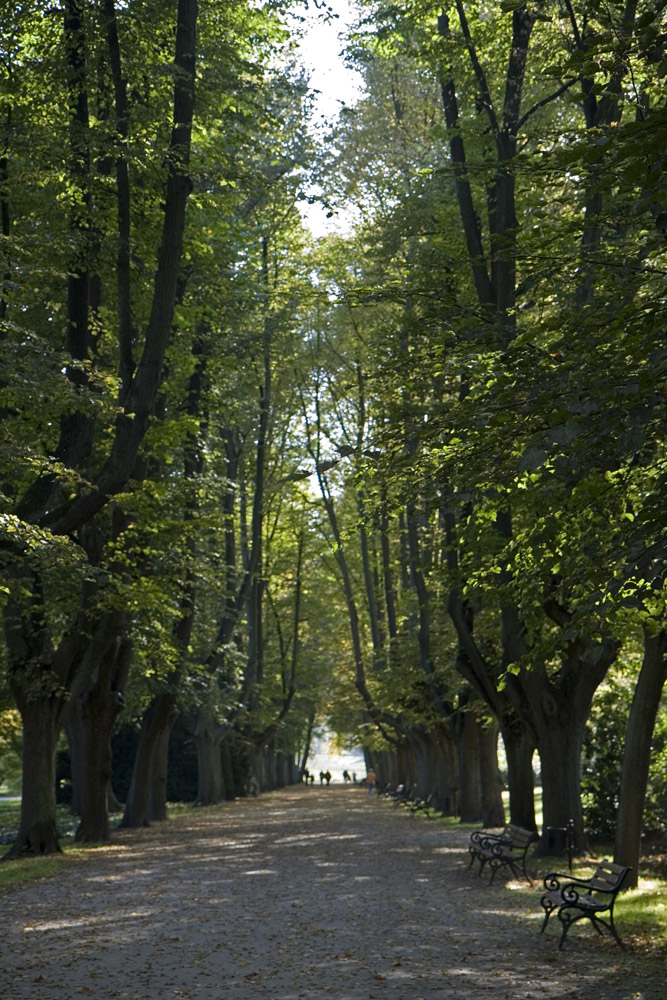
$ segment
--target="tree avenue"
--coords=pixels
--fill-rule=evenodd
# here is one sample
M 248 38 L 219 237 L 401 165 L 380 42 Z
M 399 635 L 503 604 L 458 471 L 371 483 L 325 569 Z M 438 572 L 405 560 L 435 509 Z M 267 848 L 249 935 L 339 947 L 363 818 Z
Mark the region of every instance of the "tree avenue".
M 66 756 L 79 840 L 109 840 L 111 807 L 128 827 L 166 818 L 175 741 L 185 738 L 197 753 L 189 797 L 201 805 L 300 781 L 315 731 L 330 730 L 344 747 L 361 745 L 381 784 L 405 783 L 445 814 L 488 825 L 504 824 L 503 782 L 511 821 L 534 830 L 536 773 L 543 793 L 543 838 L 573 820 L 577 851 L 599 833 L 615 839 L 615 860 L 639 870 L 643 833 L 659 831 L 667 800 L 659 762 L 667 743 L 665 710 L 665 275 L 666 3 L 519 2 L 425 5 L 360 1 L 344 54 L 365 84 L 357 102 L 323 125 L 313 115 L 313 94 L 292 52 L 305 12 L 304 4 L 166 4 L 63 1 L 59 7 L 34 2 L 12 11 L 3 27 L 0 182 L 2 233 L 2 462 L 3 732 L 22 730 L 22 822 L 9 856 L 58 851 L 55 761 Z M 298 207 L 317 199 L 353 222 L 318 240 L 310 237 Z M 131 734 L 131 759 L 122 788 L 119 733 Z M 16 735 L 0 751 L 15 754 Z

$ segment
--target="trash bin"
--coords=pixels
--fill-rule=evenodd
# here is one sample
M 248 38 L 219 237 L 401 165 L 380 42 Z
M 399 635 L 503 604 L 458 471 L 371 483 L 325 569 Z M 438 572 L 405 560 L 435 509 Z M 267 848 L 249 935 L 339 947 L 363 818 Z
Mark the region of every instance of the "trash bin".
M 565 856 L 567 849 L 567 828 L 562 828 L 546 827 L 546 854 L 550 856 Z

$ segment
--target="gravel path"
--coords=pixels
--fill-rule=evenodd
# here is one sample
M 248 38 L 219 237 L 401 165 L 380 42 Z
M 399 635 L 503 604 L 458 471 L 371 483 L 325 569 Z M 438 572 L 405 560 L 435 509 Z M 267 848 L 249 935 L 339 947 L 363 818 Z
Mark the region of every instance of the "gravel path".
M 552 1000 L 576 997 L 582 1000 L 661 1000 L 665 995 L 665 969 L 580 925 L 572 930 L 562 953 L 557 951 L 557 927 L 540 936 L 539 893 L 528 895 L 514 883 L 488 885 L 468 868 L 467 833 L 413 815 L 385 800 L 370 799 L 364 789 L 300 787 L 199 811 L 144 830 L 118 832 L 111 847 L 83 852 L 79 860 L 48 879 L 15 887 L 1 897 L 4 927 L 0 947 L 0 996 L 5 1000 L 76 1000 L 80 997 L 139 1000 L 309 1000 L 328 994 L 340 1000 L 446 1000 Z

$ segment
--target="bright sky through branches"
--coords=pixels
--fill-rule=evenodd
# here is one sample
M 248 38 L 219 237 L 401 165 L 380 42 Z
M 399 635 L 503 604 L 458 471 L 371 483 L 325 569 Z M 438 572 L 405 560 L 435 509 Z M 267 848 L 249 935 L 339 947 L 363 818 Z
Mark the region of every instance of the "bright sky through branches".
M 353 3 L 348 0 L 330 0 L 328 10 L 337 17 L 324 18 L 325 10 L 319 10 L 311 0 L 306 13 L 307 29 L 300 50 L 300 57 L 310 74 L 310 84 L 314 91 L 318 91 L 315 114 L 316 122 L 325 125 L 335 120 L 344 105 L 354 105 L 361 93 L 362 83 L 360 75 L 345 66 L 341 54 L 345 40 L 340 37 L 353 19 Z M 319 205 L 308 206 L 304 204 L 302 208 L 305 220 L 313 235 L 318 237 L 345 226 L 343 218 L 328 218 L 325 210 Z
M 332 0 L 328 9 L 336 16 L 326 20 L 323 11 L 319 11 L 311 2 L 306 16 L 309 26 L 300 51 L 304 63 L 311 72 L 311 86 L 320 92 L 318 99 L 318 113 L 330 118 L 336 117 L 344 104 L 354 104 L 360 93 L 360 77 L 353 71 L 347 68 L 340 56 L 345 41 L 338 37 L 353 20 L 352 4 L 347 0 Z

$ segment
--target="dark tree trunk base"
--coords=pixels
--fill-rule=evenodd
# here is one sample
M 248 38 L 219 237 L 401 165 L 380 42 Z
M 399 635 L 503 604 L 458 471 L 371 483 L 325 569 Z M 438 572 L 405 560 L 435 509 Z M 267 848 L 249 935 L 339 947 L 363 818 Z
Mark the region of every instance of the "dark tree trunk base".
M 26 856 L 43 856 L 63 853 L 59 841 L 57 829 L 49 824 L 44 826 L 37 825 L 26 831 L 19 831 L 19 835 L 7 854 L 3 856 L 2 860 L 16 860 Z

